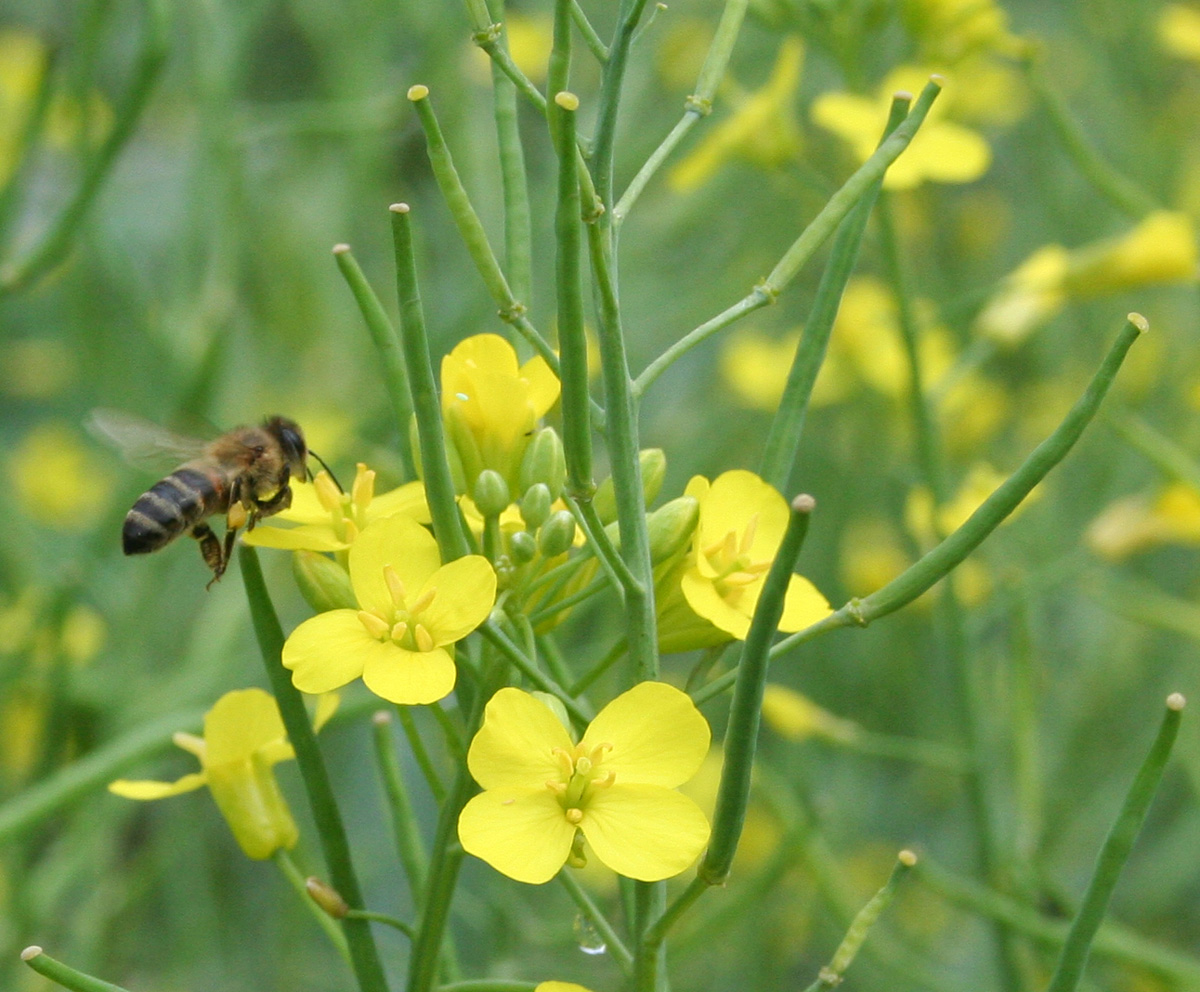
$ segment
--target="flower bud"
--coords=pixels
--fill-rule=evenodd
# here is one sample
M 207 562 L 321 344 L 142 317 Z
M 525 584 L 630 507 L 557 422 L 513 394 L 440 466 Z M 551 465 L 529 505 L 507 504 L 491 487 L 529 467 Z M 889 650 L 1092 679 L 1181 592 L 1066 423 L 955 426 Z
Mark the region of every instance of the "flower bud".
M 549 517 L 552 506 L 553 498 L 549 489 L 545 483 L 536 483 L 527 489 L 520 503 L 520 512 L 523 520 L 530 531 L 536 531 Z
M 327 914 L 334 919 L 343 919 L 349 911 L 349 906 L 339 892 L 327 883 L 316 877 L 308 877 L 305 883 L 306 890 L 311 899 Z
M 525 531 L 520 531 L 512 534 L 509 540 L 509 549 L 512 560 L 517 564 L 525 564 L 532 560 L 537 552 L 537 541 L 531 534 Z
M 643 449 L 639 454 L 639 460 L 644 502 L 649 505 L 656 497 L 662 486 L 666 469 L 666 459 L 663 449 Z M 617 513 L 613 480 L 611 476 L 600 483 L 593 498 L 593 505 L 600 519 L 607 524 L 617 519 Z
M 544 557 L 551 558 L 566 553 L 573 545 L 576 526 L 575 521 L 569 511 L 561 510 L 551 515 L 539 530 L 538 539 L 539 550 Z
M 687 548 L 699 522 L 699 501 L 692 496 L 681 496 L 667 503 L 647 516 L 651 561 L 655 566 Z
M 323 554 L 309 550 L 296 550 L 292 558 L 293 575 L 299 589 L 306 602 L 318 613 L 339 609 L 358 609 L 358 604 L 348 573 L 343 566 Z
M 521 490 L 526 490 L 538 483 L 544 484 L 549 490 L 552 499 L 557 499 L 561 495 L 566 475 L 565 456 L 562 442 L 556 431 L 550 427 L 544 427 L 534 434 L 525 450 L 520 467 L 519 481 Z
M 510 491 L 507 483 L 499 473 L 491 469 L 485 469 L 478 476 L 473 486 L 472 496 L 477 508 L 486 517 L 498 517 L 510 504 Z

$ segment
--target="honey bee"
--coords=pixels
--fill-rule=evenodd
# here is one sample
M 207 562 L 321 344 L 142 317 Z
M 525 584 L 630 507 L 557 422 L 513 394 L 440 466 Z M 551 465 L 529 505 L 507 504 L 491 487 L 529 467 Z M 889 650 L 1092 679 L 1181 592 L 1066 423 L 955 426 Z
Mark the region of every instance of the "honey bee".
M 214 574 L 208 585 L 220 579 L 229 563 L 238 529 L 253 529 L 257 521 L 288 508 L 292 501 L 291 479 L 308 480 L 307 447 L 302 430 L 294 421 L 280 416 L 269 417 L 259 426 L 239 426 L 207 442 L 176 435 L 133 416 L 108 410 L 95 410 L 88 419 L 87 428 L 122 451 L 130 462 L 143 465 L 170 455 L 180 465 L 138 498 L 124 520 L 122 538 L 125 555 L 153 553 L 186 532 L 198 541 L 203 559 Z M 206 519 L 224 513 L 226 523 L 223 541 L 219 540 Z

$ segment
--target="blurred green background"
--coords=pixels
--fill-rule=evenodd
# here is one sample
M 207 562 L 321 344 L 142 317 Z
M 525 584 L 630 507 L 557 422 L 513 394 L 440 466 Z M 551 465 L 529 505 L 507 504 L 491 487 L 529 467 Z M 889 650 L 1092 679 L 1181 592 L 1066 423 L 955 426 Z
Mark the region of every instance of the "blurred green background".
M 1176 5 L 1113 0 L 966 5 L 928 0 L 754 0 L 716 108 L 649 187 L 621 232 L 621 289 L 632 369 L 752 289 L 856 164 L 850 145 L 812 119 L 815 100 L 837 90 L 873 96 L 896 66 L 918 65 L 948 74 L 946 118 L 986 140 L 991 162 L 972 182 L 927 182 L 892 194 L 905 262 L 931 339 L 930 368 L 953 370 L 942 391 L 948 471 L 956 487 L 979 462 L 1009 473 L 1078 396 L 1129 309 L 1147 314 L 1153 333 L 1138 343 L 1100 420 L 1022 513 L 973 556 L 961 580 L 972 664 L 995 701 L 985 741 L 1011 892 L 1046 918 L 1069 918 L 1169 691 L 1197 694 L 1199 495 L 1132 433 L 1143 424 L 1188 462 L 1200 451 L 1200 343 L 1194 270 L 1144 273 L 1074 293 L 1068 286 L 1037 327 L 1002 345 L 981 333 L 980 315 L 1021 262 L 1048 244 L 1074 249 L 1130 234 L 1139 219 L 1085 177 L 1021 66 L 1034 38 L 1051 88 L 1102 158 L 1150 203 L 1188 218 L 1200 213 L 1200 70 Z M 361 459 L 399 482 L 399 444 L 372 346 L 329 250 L 347 241 L 390 310 L 394 300 L 387 204 L 411 203 L 435 357 L 469 334 L 504 331 L 433 183 L 406 87 L 427 83 L 463 179 L 494 241 L 503 244 L 489 71 L 458 5 L 430 1 L 209 0 L 165 7 L 165 67 L 131 136 L 75 233 L 65 262 L 0 299 L 0 805 L 102 743 L 173 711 L 194 718 L 226 690 L 265 682 L 235 575 L 205 592 L 206 570 L 191 546 L 125 560 L 117 542 L 122 515 L 154 477 L 127 466 L 82 429 L 89 409 L 111 406 L 185 432 L 230 426 L 280 411 L 304 424 L 312 445 L 345 477 Z M 349 988 L 349 976 L 271 865 L 246 861 L 205 795 L 138 806 L 97 791 L 0 845 L 0 988 L 42 989 L 15 956 L 28 943 L 136 991 Z M 906 844 L 965 879 L 979 879 L 962 780 L 951 772 L 764 731 L 762 813 L 729 891 L 713 893 L 680 929 L 673 965 L 679 989 L 805 988 L 832 952 L 845 924 L 832 905 L 861 906 Z M 41 242 L 119 117 L 147 31 L 147 6 L 127 0 L 38 5 L 0 1 L 0 262 L 17 264 Z M 801 567 L 836 606 L 883 583 L 928 542 L 901 373 L 889 364 L 899 344 L 887 315 L 838 329 L 792 482 L 819 502 Z M 937 616 L 927 598 L 875 627 L 816 640 L 776 664 L 772 677 L 871 732 L 957 745 L 962 733 Z M 693 475 L 756 466 L 770 416 L 727 377 L 739 368 L 770 393 L 765 374 L 730 343 L 786 341 L 804 322 L 821 270 L 816 263 L 771 307 L 689 355 L 660 380 L 643 404 L 642 443 L 668 452 L 667 499 Z M 1112 917 L 1191 961 L 1191 984 L 1147 965 L 1094 958 L 1089 988 L 1140 990 L 1200 986 L 1200 743 L 1188 717 L 1175 758 L 1117 893 Z M 454 923 L 467 974 L 619 984 L 608 956 L 581 954 L 564 891 L 523 886 L 469 863 Z M 848 988 L 997 988 L 988 928 L 978 916 L 915 881 L 879 926 L 878 949 L 854 966 Z M 679 117 L 721 8 L 714 0 L 678 0 L 657 15 L 633 50 L 618 137 L 619 190 Z M 371 906 L 410 918 L 363 719 L 332 726 L 325 737 Z M 533 323 L 552 327 L 554 157 L 541 120 L 521 107 L 534 218 Z M 583 671 L 616 637 L 609 601 L 578 611 L 561 632 L 569 661 Z M 514 55 L 541 82 L 550 6 L 524 2 L 508 11 Z M 283 554 L 263 556 L 286 628 L 306 616 Z M 51 79 L 43 135 L 23 150 L 20 137 L 43 79 Z M 1026 977 L 1044 985 L 1053 954 L 1020 940 Z M 573 82 L 589 122 L 598 74 L 584 53 Z M 750 131 L 709 138 L 768 94 L 774 101 Z M 877 227 L 868 228 L 857 273 L 883 279 Z M 403 976 L 406 942 L 388 931 L 379 936 L 395 984 Z M 166 756 L 133 771 L 167 779 L 191 769 L 185 756 Z M 584 3 L 603 36 L 612 28 L 613 4 Z M 682 683 L 695 658 L 668 658 L 666 676 Z M 800 53 L 791 80 L 778 67 L 788 46 Z M 302 809 L 295 768 L 282 768 L 286 788 Z M 705 708 L 719 735 L 725 713 L 719 701 Z M 426 824 L 436 815 L 427 793 L 416 790 Z M 778 885 L 754 889 L 764 864 Z M 304 856 L 319 865 L 308 829 Z

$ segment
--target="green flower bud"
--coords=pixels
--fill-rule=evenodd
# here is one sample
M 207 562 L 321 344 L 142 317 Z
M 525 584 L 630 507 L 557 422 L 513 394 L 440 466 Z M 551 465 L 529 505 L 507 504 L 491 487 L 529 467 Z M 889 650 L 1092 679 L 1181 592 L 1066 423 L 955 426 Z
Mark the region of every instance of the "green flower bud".
M 525 451 L 521 464 L 519 478 L 520 487 L 523 491 L 538 483 L 546 484 L 553 500 L 561 495 L 565 481 L 566 473 L 565 457 L 562 442 L 556 431 L 550 427 L 544 427 L 533 435 Z
M 293 574 L 298 587 L 306 602 L 318 613 L 339 609 L 358 609 L 358 602 L 353 590 L 348 573 L 340 564 L 323 554 L 308 550 L 296 550 L 292 556 Z
M 472 491 L 472 497 L 479 511 L 486 517 L 498 517 L 510 504 L 510 493 L 508 485 L 499 473 L 490 469 L 484 469 L 477 478 Z
M 699 501 L 692 496 L 682 496 L 668 502 L 648 516 L 647 523 L 652 564 L 656 565 L 673 556 L 687 547 L 696 529 L 699 519 Z
M 520 512 L 523 520 L 530 531 L 536 531 L 549 517 L 551 510 L 553 498 L 547 485 L 543 483 L 536 483 L 527 489 L 520 503 Z
M 513 561 L 518 564 L 525 564 L 532 560 L 537 553 L 538 545 L 533 535 L 525 531 L 520 531 L 511 535 L 509 539 L 509 550 Z
M 643 449 L 639 454 L 639 461 L 644 501 L 648 506 L 657 496 L 665 479 L 666 459 L 663 449 Z M 601 482 L 593 498 L 593 506 L 601 520 L 607 524 L 617 519 L 617 513 L 613 481 L 611 476 Z
M 547 558 L 555 557 L 568 551 L 574 543 L 576 523 L 569 511 L 561 510 L 551 515 L 540 529 L 538 536 L 538 546 L 542 555 Z

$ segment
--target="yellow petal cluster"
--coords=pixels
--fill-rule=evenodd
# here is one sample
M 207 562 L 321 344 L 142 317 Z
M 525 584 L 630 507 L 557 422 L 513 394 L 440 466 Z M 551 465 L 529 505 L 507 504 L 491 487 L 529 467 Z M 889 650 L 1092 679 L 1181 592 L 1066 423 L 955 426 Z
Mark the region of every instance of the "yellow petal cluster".
M 709 838 L 709 824 L 697 804 L 675 790 L 694 775 L 706 756 L 711 736 L 707 722 L 686 694 L 665 683 L 645 682 L 620 695 L 602 709 L 576 744 L 551 708 L 535 696 L 515 688 L 502 688 L 486 705 L 483 725 L 468 748 L 468 768 L 485 791 L 468 802 L 459 819 L 459 836 L 464 849 L 515 880 L 538 885 L 551 879 L 567 862 L 580 834 L 600 861 L 621 875 L 648 882 L 677 875 L 694 861 Z
M 292 671 L 295 686 L 306 693 L 325 693 L 361 677 L 369 690 L 394 703 L 427 705 L 451 693 L 457 677 L 451 646 L 479 626 L 492 610 L 496 591 L 496 573 L 484 557 L 472 554 L 442 565 L 435 539 L 424 527 L 405 515 L 394 515 L 371 523 L 349 549 L 349 573 L 358 608 L 328 610 L 300 624 L 284 644 L 283 664 Z
M 1190 546 L 1200 544 L 1200 495 L 1191 487 L 1178 482 L 1166 487 L 1155 496 L 1137 495 L 1123 498 L 1111 504 L 1093 520 L 1086 533 L 1086 542 L 1091 549 L 1103 557 L 1115 561 L 1154 547 L 1173 544 Z

